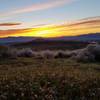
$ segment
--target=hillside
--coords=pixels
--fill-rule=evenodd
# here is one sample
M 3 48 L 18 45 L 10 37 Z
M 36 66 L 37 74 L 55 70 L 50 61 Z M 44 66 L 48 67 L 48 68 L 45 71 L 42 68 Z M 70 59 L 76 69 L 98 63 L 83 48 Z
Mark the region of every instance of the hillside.
M 3 45 L 8 44 L 23 43 L 21 42 L 25 43 L 23 42 L 28 42 L 34 40 L 34 38 L 32 37 L 8 37 L 6 38 L 0 38 L 0 44 L 5 44 Z
M 77 49 L 85 47 L 87 44 L 88 46 L 88 42 L 74 41 L 63 41 L 59 40 L 53 41 L 55 40 L 50 41 L 42 40 L 43 41 L 34 40 L 33 41 L 25 43 L 19 43 L 12 45 L 11 46 L 11 47 L 20 48 L 31 48 L 37 50 L 46 50 L 47 49 L 52 50 L 56 50 L 61 49 L 59 50 L 72 49 L 70 50 L 74 49 Z
M 100 33 L 90 33 L 90 34 L 75 36 L 68 36 L 60 37 L 52 38 L 48 38 L 34 37 L 14 37 L 0 38 L 0 44 L 10 44 L 23 43 L 32 41 L 36 40 L 41 41 L 59 41 L 57 40 L 62 41 L 100 41 Z

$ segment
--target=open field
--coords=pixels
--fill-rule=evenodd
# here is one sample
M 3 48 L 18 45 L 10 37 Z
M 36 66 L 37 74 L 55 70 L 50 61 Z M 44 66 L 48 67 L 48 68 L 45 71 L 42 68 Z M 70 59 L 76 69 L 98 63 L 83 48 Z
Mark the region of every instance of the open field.
M 100 63 L 78 63 L 69 59 L 44 59 L 25 58 L 21 57 L 23 58 L 11 59 L 0 59 L 0 100 L 100 100 Z

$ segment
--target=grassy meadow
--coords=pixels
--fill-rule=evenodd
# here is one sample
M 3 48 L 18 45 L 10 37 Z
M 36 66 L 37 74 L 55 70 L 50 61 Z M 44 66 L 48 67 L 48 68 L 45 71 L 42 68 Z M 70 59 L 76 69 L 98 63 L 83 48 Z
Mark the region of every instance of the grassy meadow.
M 82 63 L 76 62 L 72 60 L 68 59 L 38 59 L 21 57 L 22 58 L 12 59 L 0 59 L 0 100 L 100 100 L 100 63 Z

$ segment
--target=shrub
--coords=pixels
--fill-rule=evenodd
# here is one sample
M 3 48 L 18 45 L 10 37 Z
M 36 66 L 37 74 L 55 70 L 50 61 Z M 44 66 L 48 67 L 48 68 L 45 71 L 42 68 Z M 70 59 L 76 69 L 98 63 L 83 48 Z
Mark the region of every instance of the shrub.
M 30 48 L 27 48 L 19 50 L 17 52 L 18 57 L 31 57 L 35 54 L 34 53 Z

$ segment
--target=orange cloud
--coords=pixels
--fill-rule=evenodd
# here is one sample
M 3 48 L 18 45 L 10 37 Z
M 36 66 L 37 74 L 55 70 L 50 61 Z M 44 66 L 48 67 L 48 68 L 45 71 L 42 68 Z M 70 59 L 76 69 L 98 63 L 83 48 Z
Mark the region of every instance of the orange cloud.
M 14 29 L 4 30 L 0 30 L 0 37 L 4 37 L 13 36 L 23 36 L 21 35 L 25 36 L 25 34 L 31 31 L 32 29 L 32 31 L 36 31 L 36 29 L 32 28 L 33 29 L 29 28 L 30 29 L 26 28 L 28 29 Z
M 79 22 L 68 25 L 68 26 L 72 26 L 83 25 L 87 25 L 85 24 L 89 25 L 92 24 L 90 25 L 94 25 L 95 22 L 97 24 L 95 25 L 100 24 L 100 19 L 98 20 L 92 20 Z
M 12 26 L 21 25 L 21 23 L 0 23 L 0 26 Z

